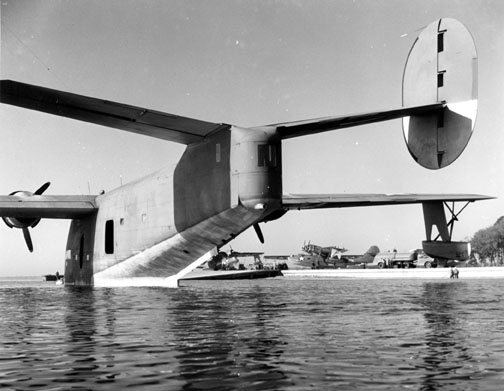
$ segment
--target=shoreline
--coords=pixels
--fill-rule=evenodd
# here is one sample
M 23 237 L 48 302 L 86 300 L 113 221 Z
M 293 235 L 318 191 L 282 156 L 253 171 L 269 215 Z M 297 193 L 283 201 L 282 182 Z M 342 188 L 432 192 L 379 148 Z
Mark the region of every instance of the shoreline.
M 215 271 L 195 269 L 180 279 L 180 281 L 191 280 L 216 279 L 214 280 L 235 279 L 274 278 L 276 277 L 292 279 L 409 279 L 450 279 L 450 268 L 415 268 L 413 269 L 290 269 L 278 271 L 276 270 L 257 270 Z M 480 278 L 489 279 L 493 279 L 504 278 L 504 266 L 490 266 L 486 267 L 459 267 L 459 279 L 476 279 Z M 33 281 L 46 282 L 43 276 L 0 276 L 0 282 L 9 282 L 16 281 L 29 282 Z
M 347 278 L 372 279 L 450 279 L 450 268 L 415 268 L 413 269 L 317 269 L 283 270 L 282 273 L 285 278 L 308 278 L 331 279 Z M 494 267 L 468 267 L 458 268 L 459 272 L 459 279 L 482 278 L 504 278 L 504 267 Z

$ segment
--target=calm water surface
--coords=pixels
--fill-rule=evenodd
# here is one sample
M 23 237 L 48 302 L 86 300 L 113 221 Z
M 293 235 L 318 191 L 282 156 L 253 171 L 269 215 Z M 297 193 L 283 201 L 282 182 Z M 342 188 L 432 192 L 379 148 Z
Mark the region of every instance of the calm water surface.
M 16 390 L 120 389 L 179 390 L 501 390 L 504 383 L 504 312 L 502 280 L 458 280 L 448 281 L 407 280 L 297 280 L 277 278 L 267 280 L 187 282 L 179 289 L 151 288 L 81 288 L 56 286 L 52 283 L 0 281 L 0 387 Z

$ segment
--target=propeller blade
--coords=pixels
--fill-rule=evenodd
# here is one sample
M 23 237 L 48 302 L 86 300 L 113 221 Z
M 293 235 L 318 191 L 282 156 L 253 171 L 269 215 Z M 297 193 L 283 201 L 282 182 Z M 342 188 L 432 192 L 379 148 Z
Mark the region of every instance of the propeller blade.
M 258 237 L 259 241 L 263 244 L 264 244 L 264 237 L 260 228 L 259 224 L 258 223 L 254 223 L 256 224 L 253 224 L 254 229 Z
M 50 185 L 51 183 L 49 182 L 47 182 L 44 184 L 32 194 L 36 195 L 40 195 L 44 193 Z
M 27 229 L 26 227 L 22 229 L 25 240 L 25 241 L 30 252 L 33 252 L 33 246 L 30 234 L 28 228 Z

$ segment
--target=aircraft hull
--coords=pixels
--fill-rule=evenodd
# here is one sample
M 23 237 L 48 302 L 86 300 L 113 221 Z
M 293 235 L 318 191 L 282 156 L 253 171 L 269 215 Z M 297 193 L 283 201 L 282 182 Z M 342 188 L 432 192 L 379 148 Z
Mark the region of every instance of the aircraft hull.
M 137 254 L 93 275 L 93 284 L 98 286 L 117 285 L 124 281 L 126 285 L 132 285 L 132 279 L 146 280 L 150 277 L 157 276 L 161 278 L 166 278 L 177 274 L 186 267 L 207 254 L 213 249 L 222 244 L 222 237 L 229 237 L 229 231 L 240 233 L 251 225 L 258 218 L 258 214 L 243 207 L 238 207 L 225 211 L 163 241 Z
M 127 285 L 138 285 L 131 279 L 137 279 L 165 278 L 177 275 L 210 251 L 226 244 L 252 225 L 262 220 L 280 207 L 282 194 L 281 179 L 281 159 L 279 142 L 273 133 L 263 132 L 252 132 L 234 127 L 217 133 L 199 143 L 193 144 L 188 147 L 174 170 L 166 168 L 139 180 L 96 197 L 97 213 L 72 222 L 67 245 L 65 274 L 67 283 L 79 285 L 116 285 L 120 279 Z M 155 283 L 145 281 L 145 285 L 159 285 Z

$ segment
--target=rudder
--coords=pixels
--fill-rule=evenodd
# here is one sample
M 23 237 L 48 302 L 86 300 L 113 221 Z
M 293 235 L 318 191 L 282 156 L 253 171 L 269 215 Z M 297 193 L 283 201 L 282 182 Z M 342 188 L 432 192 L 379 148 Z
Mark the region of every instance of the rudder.
M 403 123 L 404 136 L 410 153 L 417 163 L 429 169 L 437 169 L 445 167 L 454 162 L 464 150 L 472 134 L 477 112 L 477 57 L 475 45 L 471 35 L 464 25 L 453 19 L 440 19 L 426 27 L 416 40 L 408 56 L 403 77 L 403 106 L 424 105 L 443 102 L 447 104 L 443 109 L 428 113 L 404 118 Z

